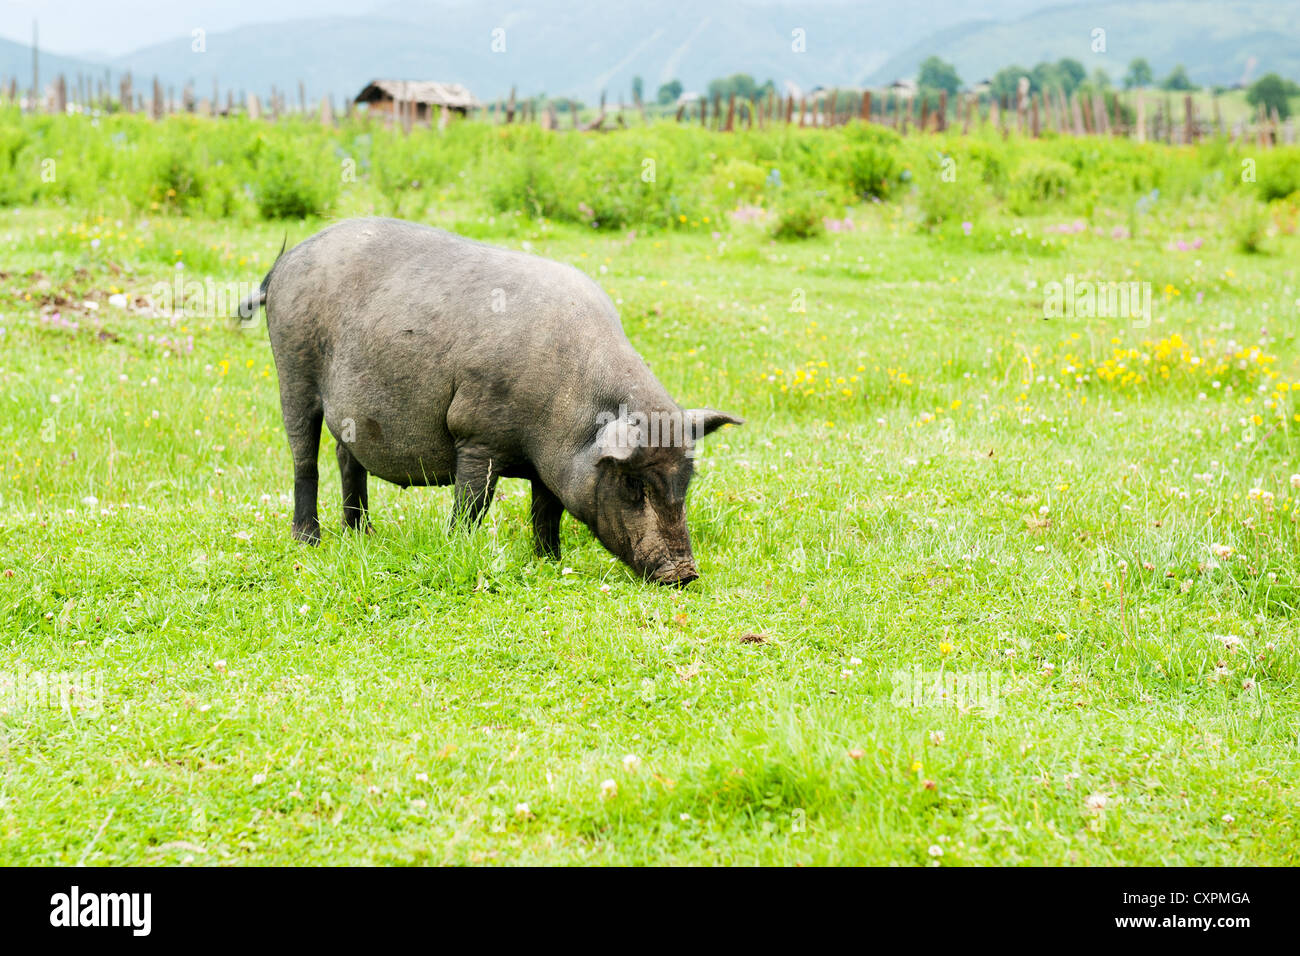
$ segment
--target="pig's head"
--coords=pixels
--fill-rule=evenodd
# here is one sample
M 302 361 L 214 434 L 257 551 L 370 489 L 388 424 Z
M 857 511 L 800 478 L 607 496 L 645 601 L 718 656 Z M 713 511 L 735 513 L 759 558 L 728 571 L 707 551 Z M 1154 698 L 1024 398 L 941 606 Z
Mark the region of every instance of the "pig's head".
M 594 461 L 594 521 L 589 523 L 600 541 L 614 554 L 652 582 L 684 586 L 699 576 L 690 545 L 685 513 L 686 491 L 693 473 L 694 442 L 726 424 L 743 424 L 739 418 L 709 409 L 673 410 L 661 413 L 631 413 L 621 408 L 619 416 L 600 425 L 592 450 Z

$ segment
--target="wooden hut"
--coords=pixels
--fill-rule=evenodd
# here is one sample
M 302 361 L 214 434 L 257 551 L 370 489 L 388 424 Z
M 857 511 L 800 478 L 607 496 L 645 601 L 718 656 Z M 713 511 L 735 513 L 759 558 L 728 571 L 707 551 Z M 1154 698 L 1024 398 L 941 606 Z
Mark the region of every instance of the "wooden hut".
M 468 89 L 460 84 L 431 81 L 375 80 L 368 84 L 355 98 L 354 103 L 368 105 L 369 111 L 418 122 L 429 122 L 435 110 L 443 108 L 463 116 L 469 111 L 483 106 Z

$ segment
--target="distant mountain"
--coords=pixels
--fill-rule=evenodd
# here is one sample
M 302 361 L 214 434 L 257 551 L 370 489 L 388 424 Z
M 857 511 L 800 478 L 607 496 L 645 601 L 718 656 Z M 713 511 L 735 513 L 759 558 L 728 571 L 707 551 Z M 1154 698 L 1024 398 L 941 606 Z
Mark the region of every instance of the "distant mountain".
M 0 38 L 0 81 L 7 90 L 11 78 L 16 78 L 19 90 L 24 94 L 30 89 L 32 81 L 32 54 L 30 46 Z M 76 58 L 42 52 L 39 57 L 40 81 L 42 87 L 46 86 L 60 73 L 66 77 L 73 84 L 78 73 L 102 80 L 108 68 L 102 64 Z
M 687 90 L 703 90 L 711 79 L 739 71 L 797 87 L 875 85 L 914 75 L 922 59 L 934 53 L 954 63 L 965 82 L 973 83 L 1007 65 L 1073 56 L 1091 70 L 1100 65 L 1118 82 L 1132 57 L 1146 56 L 1159 78 L 1180 61 L 1198 83 L 1229 83 L 1240 79 L 1253 59 L 1255 76 L 1272 69 L 1300 79 L 1300 0 L 1146 0 L 1052 7 L 1059 0 L 983 0 L 975 22 L 969 0 L 916 0 L 906 3 L 770 0 L 666 0 L 640 5 L 586 0 L 364 0 L 354 9 L 372 12 L 255 24 L 205 34 L 203 51 L 196 52 L 188 32 L 100 64 L 42 54 L 42 75 L 132 70 L 138 91 L 147 91 L 154 75 L 176 90 L 191 81 L 200 97 L 210 95 L 215 81 L 222 90 L 268 92 L 273 84 L 295 102 L 300 80 L 313 103 L 325 94 L 352 96 L 374 78 L 436 79 L 464 83 L 485 102 L 507 95 L 513 85 L 523 94 L 546 93 L 595 101 L 606 90 L 612 102 L 629 97 L 634 77 L 640 76 L 648 99 L 666 80 L 679 79 Z M 30 53 L 23 45 L 0 40 L 0 75 L 15 73 L 24 89 L 30 82 Z M 1107 53 L 1091 52 L 1091 30 L 1106 28 Z
M 1042 61 L 1072 56 L 1091 71 L 1099 67 L 1107 70 L 1113 82 L 1119 82 L 1132 58 L 1146 57 L 1158 81 L 1181 62 L 1193 81 L 1202 85 L 1227 84 L 1272 71 L 1300 79 L 1300 0 L 1144 0 L 1082 4 L 1041 10 L 1009 22 L 968 22 L 931 34 L 859 78 L 873 85 L 915 75 L 920 63 L 931 54 L 953 63 L 964 82 L 972 85 L 1010 64 L 1030 68 Z M 1092 30 L 1105 28 L 1106 53 L 1092 52 Z
M 295 100 L 300 80 L 312 101 L 324 94 L 351 95 L 376 77 L 442 79 L 464 83 L 484 101 L 507 95 L 513 85 L 522 93 L 545 92 L 593 101 L 605 90 L 613 101 L 630 95 L 633 76 L 642 76 L 647 98 L 665 81 L 679 78 L 688 89 L 703 89 L 711 79 L 738 71 L 807 89 L 816 85 L 849 85 L 938 26 L 952 25 L 966 16 L 967 0 L 919 0 L 909 5 L 822 1 L 807 6 L 790 0 L 660 0 L 656 4 L 626 5 L 600 0 L 476 0 L 463 2 L 404 0 L 375 8 L 373 14 L 259 24 L 205 35 L 205 52 L 195 54 L 189 34 L 111 60 L 114 70 L 132 70 L 139 88 L 157 74 L 167 86 L 193 82 L 200 97 L 209 94 L 215 79 L 222 87 L 266 93 L 274 84 Z M 992 0 L 984 5 L 996 17 L 1014 17 L 1042 7 L 1053 0 Z M 493 30 L 504 30 L 505 52 L 493 52 Z M 794 51 L 794 30 L 803 30 L 804 52 Z

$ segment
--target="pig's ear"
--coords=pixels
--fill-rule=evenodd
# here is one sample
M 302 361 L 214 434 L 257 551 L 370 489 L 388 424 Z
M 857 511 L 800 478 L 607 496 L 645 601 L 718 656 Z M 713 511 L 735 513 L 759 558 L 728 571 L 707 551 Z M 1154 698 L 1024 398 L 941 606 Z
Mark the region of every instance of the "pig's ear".
M 706 408 L 686 410 L 685 417 L 687 428 L 687 433 L 693 440 L 697 440 L 712 433 L 725 424 L 738 425 L 743 425 L 745 421 L 729 414 Z
M 626 418 L 618 418 L 605 424 L 599 429 L 595 441 L 596 460 L 622 464 L 630 462 L 639 452 L 643 443 L 640 429 L 637 424 Z

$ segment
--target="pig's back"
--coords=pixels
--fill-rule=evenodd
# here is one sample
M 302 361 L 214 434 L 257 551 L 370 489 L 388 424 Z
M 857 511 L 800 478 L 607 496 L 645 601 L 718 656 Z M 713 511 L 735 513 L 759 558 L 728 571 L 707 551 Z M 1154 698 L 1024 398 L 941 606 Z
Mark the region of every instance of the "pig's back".
M 496 248 L 416 224 L 386 219 L 355 219 L 333 225 L 295 247 L 276 264 L 267 287 L 268 326 L 280 373 L 310 379 L 321 396 L 327 425 L 336 436 L 355 430 L 354 454 L 368 470 L 390 480 L 447 479 L 456 439 L 448 422 L 452 403 L 473 411 L 467 430 L 498 429 L 503 421 L 534 424 L 556 404 L 584 398 L 589 383 L 645 368 L 623 334 L 614 306 L 594 282 L 574 268 L 520 252 Z M 512 446 L 525 438 L 500 435 Z

